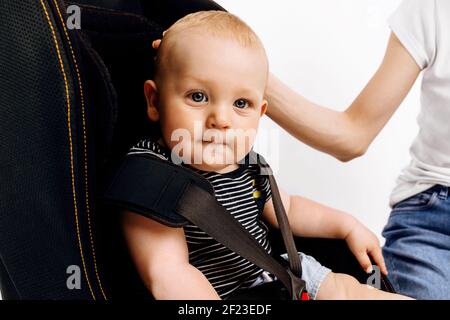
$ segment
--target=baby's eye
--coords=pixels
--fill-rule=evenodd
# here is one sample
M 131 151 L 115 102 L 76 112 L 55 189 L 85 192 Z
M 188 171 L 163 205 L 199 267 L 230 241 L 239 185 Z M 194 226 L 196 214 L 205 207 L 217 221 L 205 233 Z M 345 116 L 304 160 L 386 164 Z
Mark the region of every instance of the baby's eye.
M 208 101 L 207 97 L 204 93 L 199 91 L 200 92 L 194 92 L 190 94 L 191 99 L 195 102 L 197 103 L 206 102 Z
M 249 104 L 247 100 L 243 99 L 239 99 L 234 102 L 234 106 L 238 108 L 243 109 L 247 107 L 248 107 Z

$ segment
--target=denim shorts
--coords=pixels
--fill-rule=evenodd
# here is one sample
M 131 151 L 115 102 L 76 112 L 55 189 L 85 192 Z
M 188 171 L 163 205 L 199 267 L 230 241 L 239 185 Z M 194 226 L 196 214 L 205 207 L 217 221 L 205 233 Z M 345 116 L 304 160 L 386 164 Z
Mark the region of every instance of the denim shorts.
M 450 207 L 449 188 L 441 185 L 436 186 L 398 203 L 393 208 L 388 222 L 383 231 L 383 235 L 386 240 L 383 251 L 389 274 L 388 278 L 397 292 L 418 299 L 450 299 Z
M 323 266 L 312 257 L 299 252 L 299 256 L 301 260 L 302 272 L 302 278 L 306 283 L 306 289 L 311 299 L 315 300 L 320 286 L 325 278 L 331 270 Z M 266 271 L 264 271 L 255 281 L 250 287 L 251 288 L 255 287 L 261 284 L 270 282 L 276 280 L 276 277 L 275 277 Z M 280 256 L 287 260 L 287 254 Z

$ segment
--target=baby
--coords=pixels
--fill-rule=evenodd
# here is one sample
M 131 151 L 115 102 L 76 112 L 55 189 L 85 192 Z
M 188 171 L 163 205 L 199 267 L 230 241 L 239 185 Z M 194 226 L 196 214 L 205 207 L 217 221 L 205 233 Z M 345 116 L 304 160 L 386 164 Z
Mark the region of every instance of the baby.
M 159 121 L 161 132 L 159 139 L 146 138 L 130 149 L 130 154 L 144 153 L 189 167 L 209 180 L 220 204 L 244 226 L 267 251 L 271 251 L 266 223 L 276 228 L 277 224 L 268 178 L 260 174 L 258 165 L 245 161 L 254 143 L 260 118 L 264 115 L 267 107 L 264 95 L 268 74 L 268 61 L 262 43 L 253 31 L 237 17 L 226 12 L 209 11 L 195 13 L 184 17 L 167 30 L 158 49 L 155 78 L 146 82 L 144 88 L 150 121 Z M 238 290 L 253 287 L 274 279 L 266 272 L 225 247 L 192 223 L 180 228 L 171 228 L 127 210 L 123 216 L 123 229 L 132 257 L 143 280 L 156 299 L 226 299 Z M 371 271 L 370 255 L 385 274 L 386 270 L 377 237 L 351 216 L 298 196 L 291 196 L 280 190 L 282 198 L 294 235 L 306 237 L 338 238 L 345 239 L 349 247 L 365 270 Z M 361 284 L 351 276 L 333 273 L 310 256 L 299 253 L 302 261 L 303 277 L 307 284 L 307 290 L 313 299 L 397 299 L 403 296 L 386 293 Z

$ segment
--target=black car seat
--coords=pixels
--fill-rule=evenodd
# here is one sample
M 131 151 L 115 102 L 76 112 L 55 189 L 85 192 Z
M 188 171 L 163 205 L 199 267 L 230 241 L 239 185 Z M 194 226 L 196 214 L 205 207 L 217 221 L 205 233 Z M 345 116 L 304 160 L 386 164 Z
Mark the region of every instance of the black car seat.
M 210 0 L 165 0 L 157 1 L 123 0 L 83 0 L 73 1 L 51 0 L 1 0 L 0 5 L 0 286 L 3 299 L 152 299 L 135 271 L 122 240 L 116 210 L 104 204 L 103 194 L 110 178 L 128 148 L 140 137 L 158 130 L 146 120 L 145 100 L 142 91 L 144 81 L 152 77 L 154 52 L 151 46 L 152 40 L 160 38 L 163 30 L 179 18 L 190 12 L 212 9 L 224 10 Z M 300 249 L 315 256 L 319 261 L 337 271 L 353 274 L 363 282 L 367 277 L 342 241 L 296 239 Z M 66 26 L 68 5 L 77 5 L 81 10 L 81 29 L 70 29 Z M 274 230 L 273 238 L 275 249 L 282 250 L 282 242 Z

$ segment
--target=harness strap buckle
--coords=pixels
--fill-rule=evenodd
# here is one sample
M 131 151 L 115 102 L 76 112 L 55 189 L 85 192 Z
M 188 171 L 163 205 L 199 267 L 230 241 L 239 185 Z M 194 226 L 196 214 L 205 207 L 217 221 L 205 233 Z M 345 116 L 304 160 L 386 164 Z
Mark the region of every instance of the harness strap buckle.
M 287 268 L 287 272 L 289 275 L 291 281 L 292 297 L 293 300 L 310 300 L 309 294 L 308 293 L 306 289 L 306 282 L 302 279 L 294 274 L 290 269 L 291 268 Z

